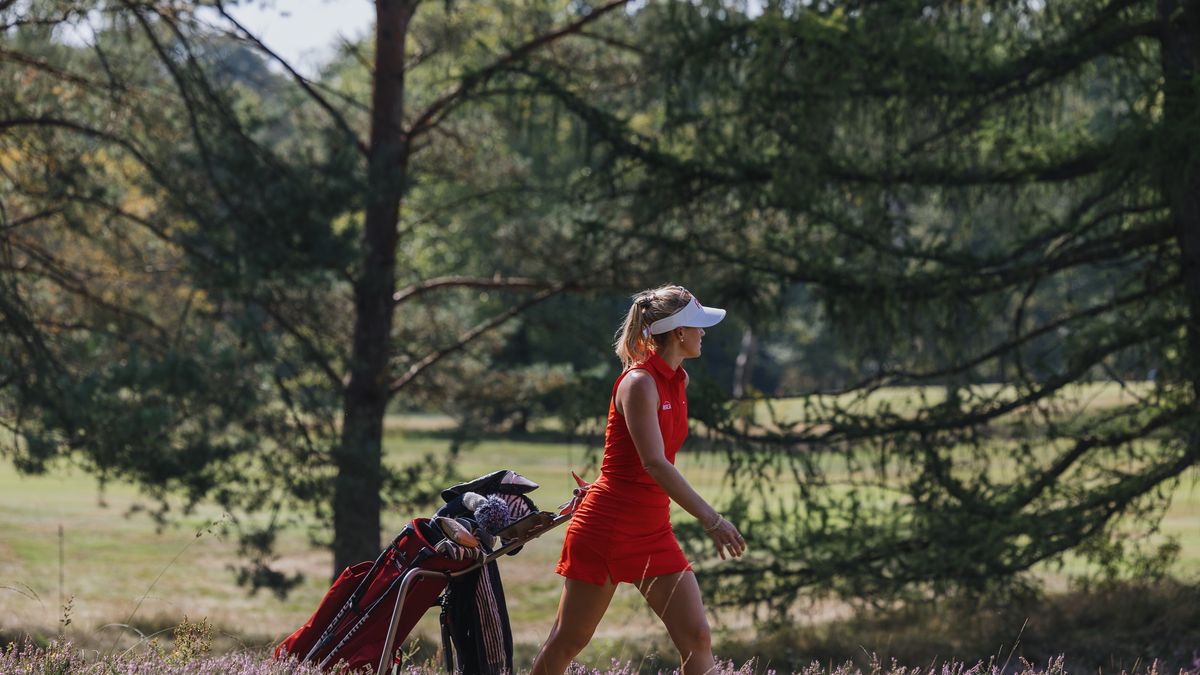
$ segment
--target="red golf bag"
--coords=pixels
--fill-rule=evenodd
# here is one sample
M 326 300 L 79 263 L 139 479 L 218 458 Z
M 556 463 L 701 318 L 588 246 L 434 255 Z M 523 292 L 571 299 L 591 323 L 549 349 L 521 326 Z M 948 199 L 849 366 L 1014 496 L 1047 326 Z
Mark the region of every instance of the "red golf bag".
M 351 670 L 368 666 L 384 670 L 397 661 L 397 648 L 450 584 L 451 588 L 442 598 L 442 629 L 447 671 L 470 673 L 512 672 L 512 638 L 496 558 L 517 553 L 524 544 L 570 519 L 579 496 L 553 513 L 540 511 L 525 494 L 539 487 L 513 470 L 500 470 L 442 491 L 445 504 L 437 513 L 439 521 L 419 517 L 406 526 L 376 559 L 349 567 L 337 578 L 310 619 L 275 649 L 275 658 L 294 656 L 325 669 L 342 662 Z M 468 541 L 455 543 L 446 529 L 461 528 Z M 493 550 L 493 534 L 501 544 Z M 466 500 L 473 493 L 472 506 Z
M 323 668 L 344 661 L 351 670 L 368 665 L 374 668 L 380 661 L 400 585 L 406 573 L 415 568 L 448 573 L 468 568 L 476 563 L 470 560 L 455 560 L 438 554 L 433 547 L 443 536 L 428 518 L 417 518 L 402 530 L 373 562 L 367 561 L 346 568 L 335 581 L 310 619 L 275 649 L 275 658 L 293 654 L 306 662 L 317 662 Z M 406 594 L 397 629 L 397 635 L 406 636 L 446 587 L 449 577 L 441 575 L 421 575 L 414 581 Z

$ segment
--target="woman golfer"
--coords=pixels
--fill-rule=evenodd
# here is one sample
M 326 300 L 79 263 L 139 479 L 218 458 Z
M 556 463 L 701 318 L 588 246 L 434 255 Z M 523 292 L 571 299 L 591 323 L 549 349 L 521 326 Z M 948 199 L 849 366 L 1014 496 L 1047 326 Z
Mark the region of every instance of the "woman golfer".
M 673 500 L 703 524 L 721 556 L 741 556 L 747 546 L 741 534 L 696 492 L 674 466 L 675 456 L 688 433 L 685 359 L 699 357 L 704 329 L 722 321 L 726 310 L 704 307 L 685 288 L 669 285 L 635 295 L 614 347 L 625 369 L 615 382 L 609 409 L 600 477 L 590 486 L 569 525 L 556 572 L 566 577 L 555 622 L 532 668 L 533 675 L 560 675 L 589 641 L 608 606 L 618 583 L 633 582 L 665 625 L 681 659 L 683 674 L 705 673 L 714 668 L 710 631 L 695 575 L 676 540 L 669 521 L 669 503 Z

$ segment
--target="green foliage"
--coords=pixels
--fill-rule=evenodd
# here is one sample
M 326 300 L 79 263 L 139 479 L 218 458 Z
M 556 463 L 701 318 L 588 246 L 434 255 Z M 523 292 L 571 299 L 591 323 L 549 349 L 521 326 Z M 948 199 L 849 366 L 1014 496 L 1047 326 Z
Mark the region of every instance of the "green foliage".
M 394 245 L 380 260 L 365 237 L 370 193 L 361 138 L 370 122 L 370 45 L 349 45 L 315 84 L 278 76 L 242 38 L 198 19 L 192 5 L 109 7 L 91 45 L 55 42 L 53 29 L 92 3 L 21 3 L 4 7 L 0 80 L 19 83 L 0 108 L 0 422 L 9 431 L 2 452 L 30 472 L 77 460 L 106 480 L 134 479 L 157 501 L 159 518 L 210 498 L 230 510 L 250 564 L 240 577 L 249 583 L 291 584 L 269 568 L 275 530 L 311 511 L 323 533 L 347 456 L 380 459 L 378 448 L 348 447 L 336 420 L 370 406 L 376 429 L 385 407 L 453 411 L 462 440 L 492 429 L 521 429 L 533 415 L 559 415 L 571 429 L 603 414 L 613 373 L 608 338 L 630 291 L 676 279 L 732 315 L 706 346 L 709 369 L 695 368 L 693 411 L 739 475 L 730 512 L 757 543 L 753 557 L 703 582 L 714 601 L 787 610 L 801 592 L 892 600 L 1025 588 L 1024 571 L 1078 549 L 1109 577 L 1160 570 L 1172 551 L 1121 533 L 1154 526 L 1169 489 L 1200 457 L 1194 401 L 1200 381 L 1200 249 L 1195 146 L 1197 9 L 1179 2 L 766 3 L 752 15 L 740 4 L 708 0 L 630 6 L 566 35 L 552 31 L 593 15 L 579 2 L 423 4 L 409 26 L 403 109 L 406 140 Z M 388 505 L 431 495 L 429 475 L 448 476 L 450 459 L 372 473 Z M 1098 417 L 1072 386 L 1098 379 L 1153 382 Z M 396 260 L 396 303 L 364 320 L 366 281 Z M 365 353 L 384 355 L 370 395 L 351 402 L 346 379 Z M 758 392 L 799 394 L 791 414 L 756 415 Z M 790 482 L 803 498 L 755 508 L 759 485 Z M 722 399 L 736 371 L 750 396 L 733 410 Z M 911 402 L 879 401 L 877 391 L 913 386 Z
M 169 664 L 180 665 L 188 663 L 208 655 L 211 649 L 213 632 L 206 619 L 202 619 L 198 622 L 191 621 L 185 616 L 184 620 L 177 625 L 173 632 L 173 642 L 171 652 L 162 655 L 163 660 Z
M 1172 148 L 1196 131 L 1195 59 L 1184 53 L 1198 36 L 1195 9 L 1188 4 L 1080 2 L 1057 3 L 768 3 L 754 16 L 719 2 L 648 5 L 638 16 L 646 75 L 637 86 L 651 103 L 643 115 L 630 115 L 583 96 L 585 83 L 568 73 L 538 80 L 546 92 L 588 122 L 603 162 L 593 190 L 627 202 L 636 238 L 653 246 L 661 269 L 690 268 L 752 318 L 769 357 L 848 364 L 812 366 L 801 414 L 764 420 L 733 414 L 713 430 L 751 481 L 740 483 L 748 504 L 768 481 L 794 481 L 804 499 L 744 515 L 739 525 L 759 545 L 748 561 L 703 580 L 717 603 L 755 603 L 786 613 L 800 593 L 826 592 L 881 601 L 955 592 L 1002 593 L 1027 585 L 1023 572 L 1081 546 L 1102 566 L 1156 569 L 1170 547 L 1143 556 L 1117 533 L 1150 528 L 1161 514 L 1162 493 L 1197 462 L 1195 338 L 1199 333 L 1189 238 L 1200 226 L 1194 203 L 1200 172 Z M 1155 383 L 1129 402 L 1094 420 L 1069 387 L 1096 379 L 1139 380 L 1150 375 Z M 907 409 L 871 403 L 881 386 L 931 384 L 944 388 L 944 397 L 919 396 Z M 804 327 L 755 308 L 777 307 L 803 293 Z M 773 346 L 807 328 L 808 344 Z
M 153 515 L 161 521 L 171 517 L 180 496 L 184 514 L 202 500 L 214 500 L 237 516 L 226 525 L 239 533 L 251 565 L 239 575 L 247 581 L 282 580 L 263 576 L 273 529 L 326 500 L 331 473 L 315 458 L 327 456 L 336 439 L 340 350 L 349 332 L 324 318 L 346 302 L 345 277 L 355 253 L 354 232 L 338 225 L 361 201 L 361 170 L 343 135 L 315 123 L 301 96 L 247 47 L 202 27 L 190 14 L 167 14 L 152 6 L 106 14 L 88 46 L 70 46 L 34 36 L 69 19 L 50 8 L 23 4 L 2 10 L 10 24 L 0 70 L 22 86 L 0 106 L 5 132 L 0 139 L 3 238 L 0 256 L 0 422 L 11 432 L 1 450 L 25 471 L 45 471 L 61 461 L 79 462 L 105 481 L 132 480 L 157 502 Z
M 450 472 L 449 458 L 400 467 L 346 457 L 380 458 L 378 443 L 353 425 L 381 427 L 385 400 L 397 396 L 399 406 L 455 409 L 467 423 L 495 426 L 555 408 L 554 395 L 572 372 L 594 364 L 560 342 L 553 316 L 515 328 L 512 347 L 494 333 L 522 311 L 564 291 L 578 292 L 623 278 L 612 239 L 580 247 L 598 213 L 581 218 L 569 200 L 590 161 L 579 124 L 494 66 L 529 67 L 537 59 L 505 57 L 512 39 L 535 41 L 588 14 L 574 3 L 500 4 L 467 13 L 452 5 L 423 7 L 407 30 L 412 48 L 402 104 L 409 130 L 402 175 L 389 176 L 403 204 L 392 251 L 366 235 L 368 206 L 378 199 L 367 179 L 369 100 L 374 75 L 361 55 L 373 47 L 350 44 L 317 83 L 299 82 L 271 71 L 270 58 L 232 24 L 194 3 L 143 3 L 88 13 L 94 2 L 4 5 L 0 76 L 20 85 L 0 106 L 0 229 L 0 421 L 10 433 L 1 449 L 25 471 L 44 471 L 63 461 L 79 462 L 105 480 L 134 480 L 157 503 L 152 514 L 162 522 L 209 499 L 228 511 L 247 560 L 239 579 L 284 590 L 298 581 L 270 569 L 276 530 L 305 519 L 325 542 L 337 495 L 360 480 L 385 492 L 341 525 L 334 544 L 355 533 L 372 549 L 376 506 L 423 503 Z M 394 284 L 415 294 L 382 312 L 365 313 L 368 281 L 390 262 L 399 257 Z M 353 372 L 365 353 L 384 354 L 370 396 L 352 399 Z M 449 277 L 475 279 L 465 287 L 496 285 L 492 298 L 421 284 Z M 509 277 L 531 278 L 541 291 L 512 312 Z M 89 16 L 95 30 L 81 44 L 63 44 L 54 34 Z M 598 42 L 564 49 L 599 68 L 607 60 Z M 547 368 L 532 352 L 555 342 L 558 356 Z M 574 152 L 561 152 L 558 141 L 571 138 Z

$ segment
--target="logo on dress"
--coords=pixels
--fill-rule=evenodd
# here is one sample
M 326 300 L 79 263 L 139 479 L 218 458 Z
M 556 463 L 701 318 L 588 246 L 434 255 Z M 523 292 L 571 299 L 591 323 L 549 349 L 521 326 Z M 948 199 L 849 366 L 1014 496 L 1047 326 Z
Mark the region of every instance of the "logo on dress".
M 672 406 L 670 402 L 664 402 L 662 406 L 662 410 L 671 410 Z

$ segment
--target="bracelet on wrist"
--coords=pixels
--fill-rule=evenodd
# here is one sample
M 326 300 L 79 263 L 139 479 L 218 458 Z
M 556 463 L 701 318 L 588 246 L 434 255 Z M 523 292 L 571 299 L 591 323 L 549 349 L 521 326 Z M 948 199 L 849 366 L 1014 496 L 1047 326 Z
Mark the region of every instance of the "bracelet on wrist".
M 722 515 L 718 513 L 716 519 L 712 525 L 705 527 L 705 532 L 710 533 L 716 530 L 721 524 L 724 519 Z

